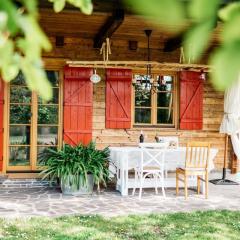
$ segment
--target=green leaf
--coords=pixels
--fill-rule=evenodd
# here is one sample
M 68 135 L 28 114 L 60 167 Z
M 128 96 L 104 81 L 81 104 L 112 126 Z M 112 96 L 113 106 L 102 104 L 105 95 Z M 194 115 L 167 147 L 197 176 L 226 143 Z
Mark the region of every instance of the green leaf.
M 4 30 L 6 27 L 7 22 L 8 18 L 8 15 L 4 12 L 0 12 L 0 31 Z
M 221 32 L 221 37 L 224 43 L 224 44 L 228 44 L 229 42 L 234 41 L 237 39 L 240 39 L 240 10 L 238 13 L 234 15 L 226 22 L 225 23 Z
M 54 6 L 53 4 L 54 10 L 55 12 L 59 12 L 62 11 L 65 6 L 65 0 L 54 0 Z
M 38 24 L 37 20 L 34 17 L 30 16 L 22 16 L 20 20 L 20 25 L 24 32 L 26 36 L 28 44 L 29 43 L 33 43 L 37 44 L 34 46 L 39 46 L 39 48 L 43 47 L 44 50 L 49 51 L 51 50 L 51 44 L 47 37 Z M 37 51 L 37 49 L 34 50 Z M 27 47 L 29 47 L 28 45 Z M 33 52 L 32 53 L 33 55 Z
M 206 48 L 208 44 L 210 37 L 211 32 L 213 27 L 212 28 L 212 23 L 213 22 L 210 21 L 206 22 L 200 23 L 189 29 L 184 38 L 184 49 L 186 54 L 186 58 L 191 60 L 193 61 L 197 61 L 200 57 L 203 52 Z
M 18 27 L 19 15 L 17 9 L 13 3 L 9 0 L 3 0 L 5 1 L 0 1 L 0 11 L 6 12 L 8 16 L 7 23 L 8 30 L 13 34 L 15 34 L 17 33 L 19 29 Z
M 221 20 L 226 21 L 230 20 L 234 15 L 238 15 L 240 10 L 240 3 L 238 2 L 234 2 L 236 3 L 232 3 L 225 6 L 224 8 L 220 9 L 218 15 Z
M 182 2 L 178 0 L 160 0 L 162 1 L 156 0 L 124 0 L 128 3 L 132 4 L 133 9 L 138 13 L 143 15 L 152 17 L 156 23 L 164 24 L 168 31 L 177 31 L 181 28 L 182 27 L 180 26 L 185 24 L 185 14 L 184 7 Z M 172 26 L 177 26 L 177 28 L 172 28 Z
M 224 90 L 228 87 L 235 81 L 238 79 L 240 71 L 240 60 L 239 56 L 240 48 L 240 41 L 236 41 L 236 42 L 224 46 L 220 48 L 211 56 L 210 63 L 213 67 L 213 71 L 211 73 L 211 78 L 216 89 L 220 90 Z
M 29 12 L 33 14 L 37 14 L 37 9 L 38 11 L 37 6 L 37 1 L 35 0 L 22 0 L 24 4 L 28 11 Z
M 2 66 L 2 76 L 5 81 L 8 82 L 12 80 L 17 77 L 17 76 L 19 72 L 19 68 L 18 64 L 10 63 L 11 64 L 6 64 Z
M 93 9 L 92 1 L 90 0 L 81 0 L 82 4 L 81 5 L 81 11 L 85 14 L 90 15 L 92 13 Z
M 52 98 L 52 89 L 51 85 L 48 80 L 44 69 L 43 68 L 43 64 L 40 62 L 29 62 L 27 58 L 23 58 L 21 62 L 21 69 L 26 78 L 26 82 L 29 88 L 33 91 L 37 91 L 43 100 L 48 101 Z
M 217 11 L 220 3 L 222 1 L 218 0 L 193 0 L 190 2 L 189 9 L 188 8 L 190 17 L 199 22 L 204 20 L 208 20 L 217 15 Z

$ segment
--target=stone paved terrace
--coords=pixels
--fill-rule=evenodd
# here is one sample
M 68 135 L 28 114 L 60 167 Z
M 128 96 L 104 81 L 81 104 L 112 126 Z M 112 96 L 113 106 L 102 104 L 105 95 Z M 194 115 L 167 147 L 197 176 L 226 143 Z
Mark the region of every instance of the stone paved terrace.
M 157 195 L 155 195 L 154 190 L 145 190 L 142 200 L 138 200 L 138 196 L 133 196 L 123 197 L 117 192 L 113 190 L 105 191 L 99 194 L 94 193 L 92 196 L 84 196 L 79 197 L 75 196 L 68 196 L 62 195 L 59 189 L 53 189 L 44 187 L 31 189 L 30 188 L 20 189 L 0 189 L 0 217 L 19 217 L 42 216 L 56 216 L 76 214 L 100 214 L 106 217 L 121 215 L 152 213 L 164 213 L 182 211 L 187 212 L 197 210 L 229 209 L 234 210 L 240 210 L 240 185 L 236 186 L 218 186 L 210 184 L 209 198 L 207 201 L 203 195 L 198 195 L 193 191 L 189 191 L 190 195 L 188 200 L 184 199 L 182 189 L 179 197 L 175 197 L 175 189 L 166 189 L 167 198 L 163 199 L 161 192 Z

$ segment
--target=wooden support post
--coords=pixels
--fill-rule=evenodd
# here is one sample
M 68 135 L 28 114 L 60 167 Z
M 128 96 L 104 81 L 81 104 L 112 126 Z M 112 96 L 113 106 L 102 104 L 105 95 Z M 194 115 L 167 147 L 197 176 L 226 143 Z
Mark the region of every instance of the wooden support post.
M 226 177 L 227 162 L 228 154 L 228 137 L 229 139 L 228 134 L 226 134 L 225 139 L 225 146 L 224 157 L 223 172 L 223 179 L 227 178 Z

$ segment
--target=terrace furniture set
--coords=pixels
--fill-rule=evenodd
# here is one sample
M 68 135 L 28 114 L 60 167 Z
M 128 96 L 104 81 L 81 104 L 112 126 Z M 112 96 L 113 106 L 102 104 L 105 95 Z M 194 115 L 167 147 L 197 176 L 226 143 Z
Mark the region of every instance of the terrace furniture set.
M 156 143 L 141 143 L 136 147 L 110 147 L 110 157 L 111 161 L 116 168 L 115 172 L 117 177 L 116 189 L 121 192 L 121 195 L 126 196 L 129 194 L 129 189 L 133 189 L 131 194 L 135 195 L 136 189 L 139 189 L 139 200 L 142 196 L 142 188 L 155 188 L 156 195 L 158 192 L 158 188 L 161 188 L 163 196 L 165 198 L 165 188 L 176 188 L 176 196 L 179 192 L 179 187 L 184 187 L 185 198 L 187 199 L 188 195 L 188 187 L 197 187 L 197 193 L 204 192 L 207 199 L 208 195 L 208 174 L 214 167 L 213 160 L 217 154 L 218 150 L 215 148 L 211 148 L 209 143 L 201 142 L 189 142 L 186 147 L 179 147 L 178 143 L 171 146 L 172 137 L 166 137 L 163 141 Z M 201 181 L 205 182 L 201 185 Z M 131 171 L 133 176 L 131 178 Z

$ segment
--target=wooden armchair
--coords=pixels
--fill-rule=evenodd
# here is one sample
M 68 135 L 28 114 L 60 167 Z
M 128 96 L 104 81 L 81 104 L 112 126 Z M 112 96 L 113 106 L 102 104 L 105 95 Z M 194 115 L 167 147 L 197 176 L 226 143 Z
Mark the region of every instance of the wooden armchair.
M 200 191 L 200 182 L 201 180 L 205 182 L 205 197 L 208 198 L 208 167 L 210 148 L 210 144 L 205 142 L 190 142 L 187 144 L 186 153 L 185 168 L 177 168 L 176 171 L 176 195 L 178 195 L 179 191 L 179 180 L 184 182 L 185 198 L 186 200 L 188 196 L 188 192 L 187 179 L 190 176 L 197 176 L 197 192 L 199 195 Z M 178 176 L 183 175 L 183 179 Z

